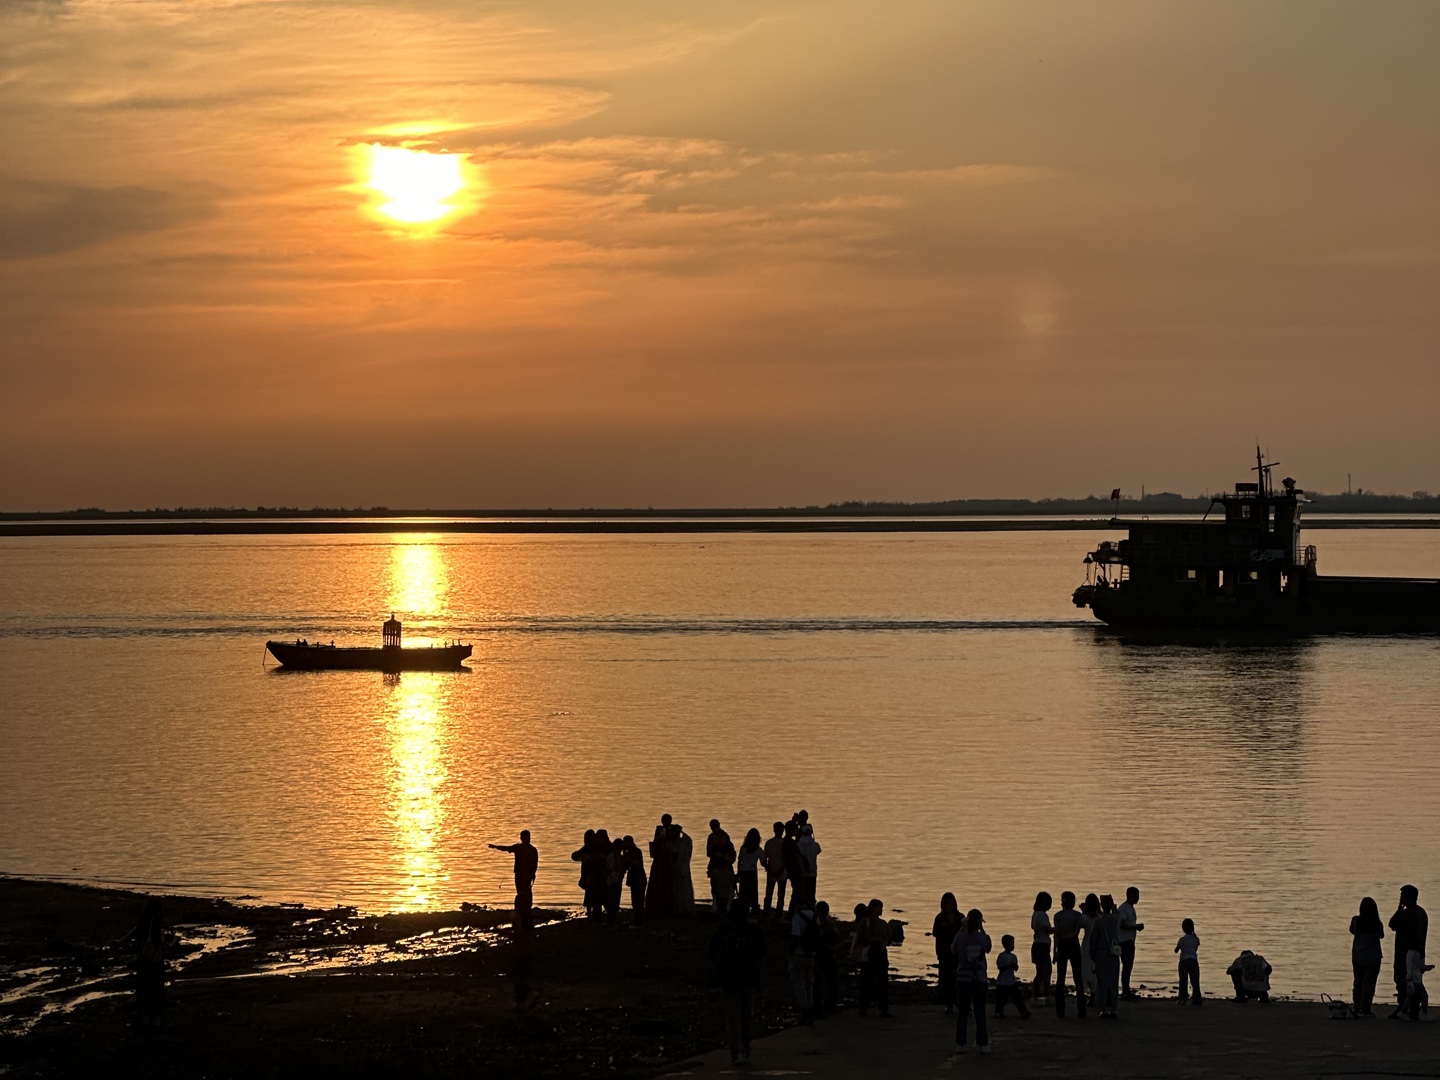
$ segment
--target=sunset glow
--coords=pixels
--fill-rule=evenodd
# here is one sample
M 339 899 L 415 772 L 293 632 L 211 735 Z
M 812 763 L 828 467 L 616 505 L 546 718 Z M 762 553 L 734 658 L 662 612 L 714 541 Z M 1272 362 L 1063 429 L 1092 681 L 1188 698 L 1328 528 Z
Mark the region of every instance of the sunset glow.
M 465 209 L 459 198 L 468 188 L 463 155 L 437 153 L 369 143 L 363 149 L 364 182 L 372 194 L 374 212 L 389 220 L 407 225 L 423 225 L 436 223 Z
M 742 506 L 1107 493 L 1117 485 L 1194 494 L 1230 481 L 1217 466 L 1258 437 L 1304 463 L 1307 486 L 1407 491 L 1436 488 L 1440 251 L 1431 117 L 1440 4 L 1377 18 L 1369 5 L 1274 5 L 1252 18 L 1206 2 L 1023 5 L 907 0 L 894 9 L 870 4 L 654 5 L 338 3 L 331 5 L 0 3 L 0 404 L 0 508 L 250 505 L 439 507 Z M 402 467 L 394 447 L 436 447 L 424 467 Z M 1345 430 L 1316 433 L 1314 416 L 1345 415 Z M 1110 421 L 1094 421 L 1098 372 Z

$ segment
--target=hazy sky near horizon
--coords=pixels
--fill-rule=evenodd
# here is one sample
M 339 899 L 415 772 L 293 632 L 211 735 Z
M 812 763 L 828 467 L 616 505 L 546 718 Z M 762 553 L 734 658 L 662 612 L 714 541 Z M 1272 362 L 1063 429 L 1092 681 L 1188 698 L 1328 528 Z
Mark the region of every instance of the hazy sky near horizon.
M 1440 5 L 1428 2 L 965 2 L 576 3 L 0 0 L 0 509 L 246 504 L 439 506 L 728 505 L 1108 492 L 1115 485 L 1196 492 L 1244 478 L 1257 436 L 1309 488 L 1440 489 L 1440 64 Z M 460 154 L 469 183 L 451 216 L 420 230 L 385 220 L 364 184 L 367 146 Z

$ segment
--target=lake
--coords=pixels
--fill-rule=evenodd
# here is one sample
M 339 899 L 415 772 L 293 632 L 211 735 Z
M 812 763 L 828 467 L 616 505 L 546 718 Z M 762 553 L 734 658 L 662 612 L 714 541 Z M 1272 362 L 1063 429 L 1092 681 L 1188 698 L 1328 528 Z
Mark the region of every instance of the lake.
M 1138 977 L 1151 985 L 1171 984 L 1180 919 L 1196 919 L 1206 989 L 1224 991 L 1223 969 L 1242 947 L 1266 954 L 1280 992 L 1349 994 L 1349 917 L 1367 893 L 1390 915 L 1401 883 L 1419 885 L 1422 905 L 1439 899 L 1440 640 L 1338 637 L 1267 646 L 1126 645 L 1069 603 L 1085 552 L 1110 533 L 988 532 L 936 534 L 512 536 L 454 535 L 6 539 L 0 542 L 0 872 L 385 911 L 511 901 L 509 859 L 484 847 L 530 827 L 541 852 L 538 901 L 577 904 L 577 866 L 568 858 L 588 826 L 647 840 L 661 812 L 672 812 L 702 847 L 708 819 L 719 817 L 734 839 L 806 807 L 822 847 L 819 893 L 840 913 L 875 895 L 912 924 L 896 966 L 919 972 L 934 956 L 924 935 L 944 890 L 985 911 L 991 934 L 1015 933 L 1023 951 L 1035 891 L 1142 891 Z M 379 623 L 395 611 L 411 645 L 458 636 L 476 645 L 470 671 L 461 674 L 279 673 L 262 652 L 267 637 L 378 644 Z M 1440 575 L 1440 531 L 1311 531 L 1323 572 Z M 697 857 L 696 893 L 709 894 Z

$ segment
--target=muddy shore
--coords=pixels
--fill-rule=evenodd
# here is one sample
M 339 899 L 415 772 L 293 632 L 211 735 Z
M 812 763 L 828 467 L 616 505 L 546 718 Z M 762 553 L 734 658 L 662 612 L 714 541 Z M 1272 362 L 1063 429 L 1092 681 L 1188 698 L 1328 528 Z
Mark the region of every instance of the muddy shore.
M 348 909 L 248 906 L 219 900 L 166 896 L 164 917 L 171 936 L 168 1026 L 160 1033 L 136 1029 L 128 948 L 118 943 L 138 919 L 144 898 L 137 893 L 0 878 L 0 1077 L 143 1075 L 159 1077 L 648 1077 L 660 1074 L 732 1074 L 706 949 L 715 924 L 707 919 L 670 920 L 640 929 L 598 927 L 556 911 L 538 913 L 545 921 L 524 949 L 516 948 L 508 911 L 483 909 L 368 917 Z M 799 1028 L 790 1000 L 782 926 L 766 923 L 767 947 L 753 1071 L 822 1077 L 936 1075 L 937 1070 L 983 1071 L 997 1076 L 1156 1077 L 1440 1076 L 1440 1024 L 1331 1020 L 1326 1006 L 1308 1001 L 1238 1007 L 1214 998 L 1205 1010 L 1181 1009 L 1163 998 L 1125 1005 L 1118 1025 L 1060 1020 L 1040 1009 L 1030 1021 L 1000 1021 L 995 1056 L 953 1060 L 953 1026 L 932 1002 L 933 991 L 914 980 L 894 983 L 895 1021 L 856 1017 L 852 1008 L 811 1028 Z M 530 988 L 525 1004 L 517 1008 L 517 980 Z M 904 947 L 929 950 L 924 937 Z
M 716 924 L 703 918 L 667 920 L 639 929 L 597 927 L 558 911 L 537 912 L 543 923 L 523 951 L 515 942 L 508 910 L 470 909 L 456 912 L 358 916 L 354 911 L 250 906 L 205 898 L 164 897 L 170 971 L 168 1026 L 159 1033 L 135 1029 L 129 947 L 116 944 L 135 925 L 145 898 L 130 892 L 0 878 L 0 1069 L 6 1077 L 103 1075 L 127 1064 L 155 1076 L 262 1077 L 294 1075 L 559 1077 L 652 1075 L 722 1045 L 723 1030 L 706 947 Z M 774 1032 L 793 1023 L 781 926 L 770 923 L 760 1028 Z M 531 989 L 524 1006 L 516 1008 L 516 973 Z

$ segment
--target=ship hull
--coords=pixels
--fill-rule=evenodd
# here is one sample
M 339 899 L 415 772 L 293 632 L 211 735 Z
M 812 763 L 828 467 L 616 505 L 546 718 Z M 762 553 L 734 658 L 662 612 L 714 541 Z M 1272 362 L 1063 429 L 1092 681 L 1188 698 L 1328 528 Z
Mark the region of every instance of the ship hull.
M 1440 634 L 1440 581 L 1428 580 L 1317 576 L 1307 579 L 1295 594 L 1244 595 L 1243 589 L 1227 595 L 1188 589 L 1132 591 L 1126 583 L 1106 588 L 1092 588 L 1083 598 L 1077 595 L 1076 602 L 1090 607 L 1097 618 L 1120 630 L 1207 631 L 1253 631 L 1295 634 Z
M 462 662 L 472 654 L 472 645 L 456 645 L 430 648 L 370 647 L 341 647 L 268 641 L 266 647 L 283 668 L 290 670 L 363 670 L 388 672 L 461 670 Z

